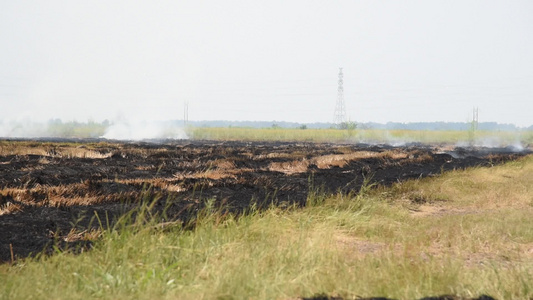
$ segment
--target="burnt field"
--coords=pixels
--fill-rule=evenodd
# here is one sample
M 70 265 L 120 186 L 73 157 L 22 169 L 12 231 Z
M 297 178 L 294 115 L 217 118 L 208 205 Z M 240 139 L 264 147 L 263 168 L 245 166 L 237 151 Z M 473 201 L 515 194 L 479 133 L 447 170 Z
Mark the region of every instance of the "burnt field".
M 532 151 L 515 152 L 507 148 L 495 149 L 481 148 L 473 149 L 420 145 L 415 144 L 402 147 L 376 146 L 361 144 L 336 144 L 184 141 L 170 141 L 166 143 L 127 143 L 92 141 L 1 141 L 0 148 L 0 261 L 10 261 L 13 257 L 22 257 L 52 249 L 52 244 L 62 248 L 90 247 L 90 240 L 98 236 L 97 229 L 111 225 L 119 217 L 137 207 L 144 201 L 158 199 L 154 208 L 162 217 L 162 222 L 183 221 L 186 225 L 207 202 L 224 212 L 241 213 L 253 207 L 260 209 L 273 204 L 281 206 L 305 205 L 309 192 L 318 190 L 324 193 L 357 193 L 366 179 L 373 183 L 387 185 L 404 180 L 437 175 L 444 171 L 477 166 L 491 166 L 526 155 Z

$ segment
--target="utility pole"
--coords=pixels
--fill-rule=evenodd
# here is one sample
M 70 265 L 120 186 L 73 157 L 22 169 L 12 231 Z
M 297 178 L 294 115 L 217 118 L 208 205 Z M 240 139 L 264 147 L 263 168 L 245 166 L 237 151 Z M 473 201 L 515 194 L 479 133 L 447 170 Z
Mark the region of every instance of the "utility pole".
M 476 136 L 476 132 L 478 129 L 478 120 L 479 122 L 478 116 L 479 118 L 478 112 L 478 108 L 474 106 L 472 116 L 472 120 L 469 132 L 468 133 L 470 145 L 472 148 L 475 144 Z
M 190 102 L 186 101 L 184 103 L 184 126 L 187 126 L 188 122 L 188 115 L 189 103 Z
M 334 124 L 339 128 L 340 128 L 345 124 L 347 120 L 346 117 L 346 109 L 344 100 L 343 77 L 343 73 L 342 68 L 339 68 L 338 81 L 338 93 L 337 98 L 334 115 Z
M 472 130 L 474 131 L 478 130 L 478 124 L 479 120 L 478 107 L 474 107 L 473 110 L 472 126 Z

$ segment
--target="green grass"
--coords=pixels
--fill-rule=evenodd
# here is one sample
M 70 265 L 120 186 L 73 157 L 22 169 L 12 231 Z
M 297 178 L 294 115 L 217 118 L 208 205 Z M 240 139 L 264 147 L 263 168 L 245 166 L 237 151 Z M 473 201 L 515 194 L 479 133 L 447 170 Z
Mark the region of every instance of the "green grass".
M 355 136 L 355 131 L 351 130 L 323 129 L 308 129 L 304 130 L 298 129 L 272 128 L 265 129 L 245 128 L 214 128 L 192 127 L 187 129 L 187 133 L 189 138 L 197 140 L 220 140 L 243 141 L 291 141 L 314 142 L 341 142 L 346 141 Z
M 187 127 L 185 130 L 189 138 L 196 140 L 220 140 L 269 141 L 329 142 L 360 142 L 381 143 L 400 144 L 408 142 L 435 143 L 462 144 L 467 145 L 472 142 L 481 145 L 493 146 L 498 144 L 511 145 L 521 143 L 525 145 L 533 144 L 533 130 L 523 130 L 515 132 L 507 131 L 441 131 L 419 130 L 392 130 L 370 129 L 350 129 L 346 130 L 332 129 L 326 129 L 266 128 L 241 128 L 237 127 L 227 128 Z M 65 138 L 97 138 L 103 136 L 110 124 L 90 122 L 83 123 L 74 122 L 50 122 L 42 127 L 42 135 Z M 172 136 L 171 131 L 168 136 Z
M 0 299 L 84 299 L 88 298 L 127 299 L 291 299 L 325 293 L 347 297 L 366 296 L 384 296 L 400 299 L 414 299 L 430 295 L 455 294 L 466 297 L 488 294 L 499 299 L 531 299 L 533 293 L 533 155 L 518 161 L 487 169 L 481 168 L 447 173 L 440 177 L 406 182 L 387 188 L 364 189 L 359 195 L 326 195 L 311 192 L 309 207 L 301 208 L 272 208 L 261 212 L 255 211 L 241 218 L 222 218 L 216 213 L 202 213 L 194 230 L 184 230 L 181 226 L 159 227 L 151 223 L 105 231 L 93 250 L 79 255 L 60 253 L 52 256 L 17 261 L 14 265 L 0 265 Z M 413 203 L 412 198 L 425 200 Z
M 525 145 L 529 144 L 533 144 L 533 132 L 529 131 L 517 132 L 508 132 L 478 131 L 474 133 L 467 131 L 431 131 L 397 130 L 360 129 L 352 130 L 326 129 L 305 129 L 267 128 L 263 129 L 245 128 L 213 128 L 191 127 L 186 130 L 189 138 L 197 140 L 218 140 L 247 141 L 289 141 L 312 142 L 356 142 L 401 144 L 409 142 L 432 143 L 462 144 L 467 145 L 472 142 L 478 145 L 492 146 L 505 145 L 511 145 L 521 143 Z

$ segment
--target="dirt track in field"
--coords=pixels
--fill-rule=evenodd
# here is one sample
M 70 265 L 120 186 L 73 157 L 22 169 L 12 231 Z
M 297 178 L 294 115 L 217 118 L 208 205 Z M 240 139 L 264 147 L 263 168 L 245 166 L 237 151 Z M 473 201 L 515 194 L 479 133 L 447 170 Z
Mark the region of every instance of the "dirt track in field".
M 517 153 L 507 149 L 469 149 L 415 145 L 401 147 L 337 144 L 241 142 L 175 141 L 160 144 L 150 143 L 116 143 L 96 141 L 69 143 L 62 141 L 51 142 L 3 141 L 0 145 L 0 261 L 9 262 L 12 256 L 22 257 L 41 252 L 55 244 L 61 247 L 90 246 L 90 240 L 97 236 L 95 229 L 100 226 L 93 216 L 98 215 L 105 225 L 139 205 L 142 199 L 159 198 L 157 209 L 161 211 L 166 207 L 166 221 L 189 220 L 208 200 L 227 211 L 239 214 L 254 205 L 259 208 L 271 205 L 305 205 L 309 190 L 319 189 L 327 193 L 357 193 L 366 177 L 378 184 L 387 185 L 403 180 L 437 175 L 444 171 L 475 166 L 490 166 L 523 156 L 527 152 Z

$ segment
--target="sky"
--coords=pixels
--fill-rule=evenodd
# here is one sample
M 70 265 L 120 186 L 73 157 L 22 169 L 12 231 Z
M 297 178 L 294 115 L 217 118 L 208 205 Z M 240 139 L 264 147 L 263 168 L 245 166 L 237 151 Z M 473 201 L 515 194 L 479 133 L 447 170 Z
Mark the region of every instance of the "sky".
M 348 119 L 357 122 L 466 122 L 471 120 L 473 107 L 479 108 L 479 122 L 511 123 L 525 128 L 533 123 L 533 0 L 360 1 L 353 0 L 325 1 L 300 0 L 238 1 L 70 1 L 20 1 L 0 1 L 0 120 L 41 121 L 57 118 L 67 121 L 140 120 L 183 120 L 185 102 L 190 120 L 333 122 L 340 66 L 344 74 L 344 96 Z

